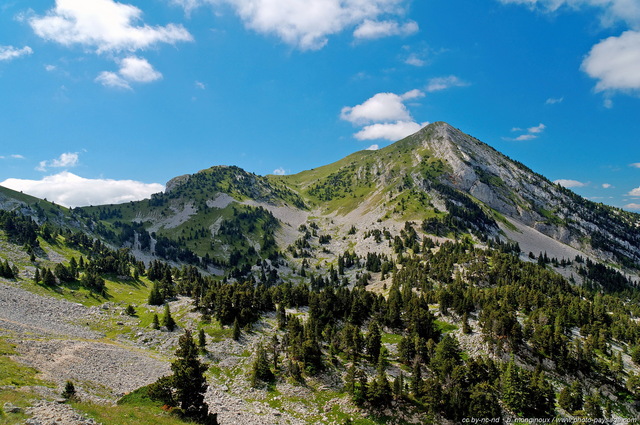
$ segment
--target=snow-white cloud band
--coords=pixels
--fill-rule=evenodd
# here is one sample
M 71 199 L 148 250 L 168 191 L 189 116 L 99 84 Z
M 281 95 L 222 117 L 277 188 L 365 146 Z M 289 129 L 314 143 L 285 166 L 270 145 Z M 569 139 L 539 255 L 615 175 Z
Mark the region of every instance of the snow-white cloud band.
M 149 184 L 131 180 L 93 179 L 89 179 L 78 176 L 66 171 L 53 175 L 47 176 L 40 180 L 31 180 L 10 178 L 0 183 L 0 185 L 41 198 L 45 198 L 58 204 L 69 207 L 122 203 L 144 199 L 150 197 L 150 195 L 164 190 L 164 186 L 157 183 Z

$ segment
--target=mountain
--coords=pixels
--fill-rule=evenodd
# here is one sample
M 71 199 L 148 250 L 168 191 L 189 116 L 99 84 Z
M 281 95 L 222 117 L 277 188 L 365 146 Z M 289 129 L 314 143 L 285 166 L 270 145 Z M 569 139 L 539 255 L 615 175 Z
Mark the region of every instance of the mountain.
M 210 386 L 203 398 L 224 423 L 423 423 L 454 424 L 477 418 L 493 421 L 520 418 L 631 418 L 640 416 L 640 290 L 640 215 L 588 201 L 447 124 L 439 122 L 378 151 L 360 151 L 331 164 L 288 176 L 258 176 L 233 166 L 217 166 L 168 181 L 165 192 L 137 202 L 68 209 L 0 187 L 0 354 L 0 386 L 1 417 L 19 423 L 8 410 L 29 405 L 26 398 L 57 398 L 54 390 L 73 380 L 82 401 L 72 405 L 105 425 L 152 423 L 182 424 L 186 414 L 203 411 L 201 406 L 177 407 L 175 380 L 165 377 L 175 356 L 185 355 L 177 336 L 188 329 L 198 331 L 199 354 Z M 31 413 L 39 421 L 75 412 L 44 401 Z
M 362 241 L 348 234 L 352 226 L 370 230 L 387 228 L 399 231 L 406 221 L 417 222 L 425 233 L 441 237 L 452 237 L 470 234 L 482 241 L 496 238 L 519 243 L 523 253 L 569 259 L 580 255 L 634 269 L 640 265 L 640 215 L 587 200 L 545 178 L 480 141 L 442 122 L 437 122 L 398 142 L 377 151 L 360 151 L 332 164 L 288 176 L 258 176 L 236 167 L 217 166 L 194 174 L 177 177 L 167 183 L 167 190 L 147 200 L 126 204 L 73 209 L 74 214 L 90 220 L 90 227 L 113 243 L 129 245 L 140 254 L 158 254 L 151 246 L 160 247 L 160 257 L 171 260 L 196 262 L 197 258 L 209 257 L 213 266 L 223 266 L 230 256 L 245 258 L 249 262 L 274 255 L 277 246 L 283 252 L 298 238 L 298 227 L 311 218 L 335 239 L 352 238 L 357 252 Z M 158 237 L 162 244 L 154 244 Z

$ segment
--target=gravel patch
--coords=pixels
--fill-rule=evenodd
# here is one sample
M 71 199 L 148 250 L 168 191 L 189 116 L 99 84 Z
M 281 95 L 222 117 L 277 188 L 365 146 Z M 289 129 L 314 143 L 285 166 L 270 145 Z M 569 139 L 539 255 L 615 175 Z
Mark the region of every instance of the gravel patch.
M 91 418 L 88 418 L 75 411 L 70 405 L 41 400 L 25 412 L 33 416 L 25 422 L 25 425 L 100 425 Z
M 87 308 L 79 304 L 43 296 L 28 292 L 21 288 L 0 282 L 0 333 L 4 330 L 20 334 L 33 334 L 47 336 L 71 336 L 77 338 L 100 338 L 105 336 L 77 324 L 87 322 Z

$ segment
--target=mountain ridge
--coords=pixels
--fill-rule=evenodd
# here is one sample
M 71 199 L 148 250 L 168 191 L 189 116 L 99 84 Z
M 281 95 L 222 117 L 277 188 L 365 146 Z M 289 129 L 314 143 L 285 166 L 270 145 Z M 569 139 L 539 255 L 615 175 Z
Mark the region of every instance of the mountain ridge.
M 200 257 L 207 255 L 223 259 L 234 247 L 224 243 L 216 249 L 217 242 L 208 243 L 207 239 L 216 238 L 222 225 L 240 210 L 259 208 L 269 215 L 277 214 L 280 227 L 274 234 L 283 250 L 297 239 L 297 228 L 310 217 L 326 218 L 327 230 L 338 236 L 353 225 L 366 225 L 372 228 L 388 226 L 399 231 L 407 220 L 422 222 L 424 233 L 441 236 L 469 233 L 480 239 L 518 237 L 514 229 L 522 225 L 594 258 L 637 269 L 640 262 L 640 215 L 587 200 L 504 155 L 485 143 L 444 122 L 436 122 L 399 141 L 376 151 L 358 151 L 335 162 L 291 175 L 259 176 L 235 166 L 215 166 L 190 174 L 178 176 L 168 181 L 164 192 L 152 195 L 151 199 L 123 204 L 76 208 L 69 210 L 54 208 L 58 223 L 75 223 L 75 227 L 103 234 L 118 233 L 128 226 L 133 226 L 130 235 L 145 231 L 159 235 L 185 247 Z M 20 205 L 35 216 L 43 213 L 35 211 L 38 200 L 4 190 L 5 205 L 15 208 Z M 260 252 L 262 233 L 255 224 L 249 226 L 246 243 Z M 128 243 L 134 248 L 137 239 L 132 236 Z M 192 235 L 184 241 L 187 230 Z M 86 220 L 81 225 L 78 216 Z M 342 224 L 340 228 L 330 221 Z

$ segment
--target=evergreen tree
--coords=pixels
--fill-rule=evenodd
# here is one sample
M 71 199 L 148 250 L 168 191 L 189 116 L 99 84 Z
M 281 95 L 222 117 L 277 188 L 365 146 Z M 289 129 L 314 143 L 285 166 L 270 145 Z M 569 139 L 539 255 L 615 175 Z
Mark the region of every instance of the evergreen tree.
M 241 333 L 240 325 L 238 320 L 237 317 L 236 317 L 233 323 L 233 325 L 232 336 L 235 341 L 237 341 L 240 339 Z
M 375 320 L 371 322 L 369 332 L 366 338 L 366 346 L 367 352 L 371 357 L 371 362 L 377 365 L 381 347 L 381 335 L 379 325 Z
M 163 315 L 162 325 L 166 327 L 168 331 L 172 331 L 176 328 L 176 323 L 171 315 L 169 304 L 165 304 L 164 311 L 164 317 Z
M 212 425 L 217 425 L 217 415 L 209 413 L 209 408 L 204 398 L 208 385 L 204 376 L 207 367 L 201 363 L 198 357 L 198 348 L 189 330 L 185 330 L 185 333 L 179 338 L 178 347 L 176 353 L 177 359 L 170 365 L 173 372 L 173 383 L 175 390 L 175 396 L 183 415 L 201 424 Z
M 262 344 L 259 344 L 257 348 L 256 357 L 252 366 L 251 377 L 251 385 L 255 387 L 259 384 L 260 381 L 268 383 L 272 382 L 275 378 L 271 370 L 267 354 Z
M 205 352 L 206 350 L 206 335 L 204 329 L 200 329 L 198 335 L 198 345 L 201 352 Z
M 153 305 L 161 305 L 164 303 L 164 299 L 157 284 L 154 282 L 148 298 L 148 304 Z
M 65 385 L 64 391 L 61 394 L 64 399 L 69 400 L 77 400 L 77 396 L 74 384 L 70 381 L 67 381 Z
M 152 325 L 151 325 L 153 329 L 159 329 L 160 325 L 158 315 L 155 313 L 154 313 L 152 321 Z
M 43 272 L 43 283 L 48 286 L 53 286 L 57 284 L 56 279 L 54 275 L 49 268 L 45 268 Z

